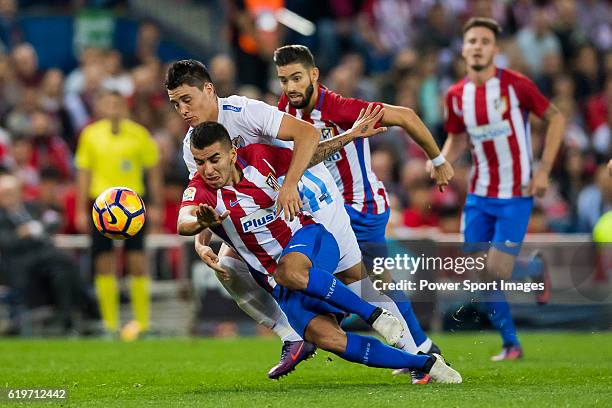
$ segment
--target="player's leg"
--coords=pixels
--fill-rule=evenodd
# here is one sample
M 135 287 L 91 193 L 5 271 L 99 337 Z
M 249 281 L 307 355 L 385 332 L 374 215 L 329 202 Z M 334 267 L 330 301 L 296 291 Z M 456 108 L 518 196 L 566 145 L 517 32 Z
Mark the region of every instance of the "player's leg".
M 123 327 L 121 334 L 122 339 L 127 340 L 134 340 L 142 332 L 148 331 L 150 327 L 150 313 L 151 281 L 148 260 L 144 248 L 145 233 L 142 229 L 137 235 L 130 239 L 125 241 L 126 263 L 128 273 L 130 277 L 130 296 L 133 318 L 134 319 Z
M 489 250 L 486 270 L 490 280 L 510 279 L 514 268 L 515 260 L 519 253 L 526 232 L 533 203 L 532 198 L 516 198 L 505 201 L 498 201 L 491 207 L 496 217 L 494 235 L 492 239 L 493 247 Z M 485 291 L 484 296 L 488 315 L 491 322 L 501 334 L 503 341 L 503 348 L 500 354 L 492 357 L 493 361 L 512 360 L 522 357 L 523 352 L 519 342 L 517 332 L 512 318 L 510 306 L 506 299 L 503 291 L 499 287 L 498 290 Z
M 387 311 L 364 301 L 329 272 L 336 269 L 339 258 L 339 250 L 335 239 L 322 225 L 316 224 L 301 228 L 290 241 L 283 252 L 274 276 L 275 281 L 286 288 L 296 291 L 302 291 L 310 296 L 324 300 L 337 307 L 347 312 L 359 315 L 384 337 L 391 344 L 396 344 L 405 332 L 399 321 Z
M 280 337 L 283 342 L 280 361 L 268 371 L 268 376 L 272 379 L 276 379 L 294 370 L 299 363 L 313 356 L 317 348 L 311 343 L 303 341 L 300 335 L 295 332 L 287 320 L 286 316 L 271 295 L 257 284 L 249 271 L 248 266 L 243 260 L 239 259 L 232 249 L 223 244 L 219 252 L 219 260 L 220 266 L 227 270 L 230 276 L 230 280 L 219 279 L 220 282 L 241 309 L 255 321 L 271 329 Z
M 369 274 L 373 269 L 373 263 L 375 258 L 384 258 L 388 256 L 388 250 L 385 235 L 386 226 L 388 222 L 389 215 L 389 211 L 382 214 L 374 215 L 361 213 L 346 204 L 345 208 L 350 218 L 351 226 L 357 239 L 359 247 L 363 256 L 363 261 Z M 394 302 L 405 322 L 408 329 L 408 335 L 413 339 L 407 341 L 408 344 L 414 342 L 417 350 L 427 353 L 432 347 L 432 342 L 424 332 L 419 323 L 414 313 L 410 299 L 402 291 L 394 291 L 387 294 Z
M 94 272 L 94 281 L 100 314 L 106 331 L 110 333 L 114 333 L 118 331 L 119 325 L 119 295 L 118 284 L 116 274 L 116 259 L 114 254 L 112 241 L 98 233 L 96 229 L 92 227 L 91 240 L 91 254 Z
M 352 333 L 346 333 L 339 326 L 336 319 L 333 315 L 325 315 L 319 314 L 310 320 L 305 332 L 305 338 L 314 343 L 319 347 L 335 354 L 346 360 L 372 367 L 401 369 L 405 368 L 421 370 L 430 374 L 436 381 L 446 383 L 462 383 L 462 378 L 457 371 L 449 367 L 439 355 L 412 354 L 384 344 L 375 338 Z

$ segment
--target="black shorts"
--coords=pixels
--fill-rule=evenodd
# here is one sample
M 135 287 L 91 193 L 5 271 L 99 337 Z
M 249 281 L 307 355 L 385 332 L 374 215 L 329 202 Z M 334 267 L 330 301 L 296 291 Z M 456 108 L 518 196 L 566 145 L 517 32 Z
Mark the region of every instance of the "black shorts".
M 109 252 L 113 250 L 113 240 L 102 235 L 95 227 L 92 220 L 91 227 L 91 255 L 93 260 L 98 255 L 105 252 Z M 125 251 L 140 251 L 144 250 L 144 244 L 146 225 L 146 223 L 138 234 L 131 238 L 124 240 L 124 245 L 123 247 Z

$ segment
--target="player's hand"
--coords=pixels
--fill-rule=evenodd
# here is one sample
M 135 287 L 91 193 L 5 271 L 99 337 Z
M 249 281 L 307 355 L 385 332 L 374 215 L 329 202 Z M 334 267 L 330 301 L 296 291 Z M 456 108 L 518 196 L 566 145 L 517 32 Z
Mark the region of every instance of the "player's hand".
M 430 173 L 431 178 L 435 180 L 440 192 L 444 192 L 446 187 L 454 176 L 454 170 L 452 166 L 449 162 L 445 162 L 437 167 L 432 165 L 431 164 Z
M 382 118 L 384 114 L 384 108 L 380 105 L 369 104 L 366 109 L 362 109 L 357 119 L 350 130 L 355 134 L 355 138 L 360 137 L 365 138 L 370 137 L 388 130 L 386 127 L 382 127 L 375 128 L 375 126 Z
M 607 166 L 609 175 L 612 177 L 612 159 L 609 160 L 611 161 L 609 161 Z
M 213 269 L 219 278 L 226 281 L 230 279 L 230 275 L 228 271 L 223 268 L 219 265 L 219 259 L 217 255 L 210 247 L 200 244 L 196 242 L 196 251 L 198 255 L 206 265 Z
M 542 197 L 546 192 L 550 184 L 549 173 L 543 170 L 537 170 L 534 174 L 529 185 L 528 190 L 528 194 L 538 197 Z
M 223 214 L 219 215 L 212 207 L 206 204 L 200 203 L 195 213 L 198 222 L 201 226 L 205 228 L 209 228 L 214 227 L 220 225 L 229 215 L 231 211 L 227 210 Z
M 293 221 L 296 215 L 301 211 L 301 207 L 302 203 L 298 191 L 297 186 L 288 183 L 284 183 L 281 187 L 277 199 L 277 216 L 282 211 L 284 211 L 284 219 L 286 220 Z

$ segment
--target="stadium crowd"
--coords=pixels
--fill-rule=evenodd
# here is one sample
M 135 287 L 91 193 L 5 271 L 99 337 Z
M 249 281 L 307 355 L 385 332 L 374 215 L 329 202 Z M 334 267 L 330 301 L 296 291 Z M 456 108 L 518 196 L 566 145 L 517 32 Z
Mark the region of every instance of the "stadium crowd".
M 612 180 L 604 167 L 612 155 L 612 27 L 612 8 L 606 0 L 554 0 L 544 1 L 462 0 L 446 1 L 420 0 L 306 1 L 302 0 L 218 1 L 192 1 L 211 10 L 212 15 L 221 15 L 219 48 L 201 57 L 208 65 L 219 96 L 240 94 L 276 105 L 280 90 L 271 58 L 273 50 L 282 44 L 303 43 L 312 49 L 322 74 L 321 82 L 342 95 L 410 107 L 419 114 L 441 146 L 445 140 L 443 99 L 449 86 L 466 74 L 460 55 L 462 23 L 473 15 L 493 17 L 503 25 L 497 64 L 526 73 L 565 115 L 567 122 L 562 148 L 553 170 L 551 187 L 544 198 L 537 198 L 529 228 L 530 232 L 591 232 L 602 214 L 612 209 Z M 105 89 L 118 92 L 126 98 L 131 119 L 147 128 L 158 144 L 164 181 L 162 220 L 148 232 L 176 233 L 176 220 L 188 173 L 182 158 L 182 143 L 187 127 L 169 104 L 163 80 L 168 62 L 160 58 L 159 45 L 164 36 L 172 37 L 161 21 L 141 20 L 132 53 L 121 53 L 118 49 L 81 41 L 77 47 L 78 65 L 70 70 L 39 68 L 39 50 L 31 45 L 20 24 L 21 7 L 33 2 L 2 0 L 0 4 L 0 173 L 9 173 L 20 179 L 24 201 L 31 204 L 50 233 L 82 234 L 77 221 L 75 152 L 82 128 L 107 114 L 97 98 Z M 461 209 L 467 190 L 470 168 L 468 153 L 455 167 L 455 178 L 443 195 L 435 188 L 426 171 L 423 151 L 397 126 L 371 140 L 373 168 L 390 193 L 392 212 L 388 233 L 391 237 L 400 228 L 459 232 Z M 314 22 L 317 29 L 314 35 L 304 36 L 268 20 L 270 11 L 285 7 Z M 75 7 L 126 7 L 123 1 L 61 2 L 73 12 Z M 540 120 L 532 119 L 533 157 L 540 157 L 543 135 Z
M 393 0 L 339 1 L 313 3 L 287 0 L 286 6 L 316 23 L 317 34 L 305 38 L 285 28 L 260 37 L 255 49 L 245 40 L 261 33 L 244 24 L 245 16 L 256 21 L 255 12 L 237 3 L 225 7 L 229 52 L 216 55 L 207 61 L 220 96 L 238 93 L 277 104 L 278 87 L 271 69 L 269 52 L 278 44 L 301 41 L 312 47 L 324 77 L 322 82 L 343 95 L 411 107 L 419 113 L 440 144 L 445 140 L 443 98 L 447 87 L 465 74 L 459 53 L 461 22 L 473 15 L 492 16 L 504 26 L 498 64 L 526 73 L 561 110 L 568 120 L 563 146 L 553 172 L 553 186 L 544 198 L 538 200 L 530 228 L 530 232 L 590 232 L 599 216 L 612 206 L 612 184 L 602 166 L 611 155 L 610 138 L 612 90 L 612 11 L 607 1 L 519 1 L 468 1 L 440 2 L 413 0 Z M 0 106 L 0 165 L 20 178 L 26 200 L 37 202 L 63 219 L 59 232 L 77 233 L 74 206 L 74 153 L 81 128 L 104 114 L 96 105 L 96 95 L 102 89 L 116 89 L 128 99 L 132 119 L 148 128 L 160 146 L 165 183 L 163 232 L 174 233 L 177 208 L 187 175 L 181 157 L 181 143 L 186 127 L 179 117 L 172 111 L 163 87 L 164 64 L 157 55 L 161 29 L 151 21 L 141 22 L 133 55 L 121 55 L 120 51 L 83 46 L 78 55 L 79 65 L 69 73 L 53 68 L 42 71 L 37 64 L 37 50 L 19 36 L 18 10 L 12 10 L 8 0 L 0 11 Z M 436 193 L 425 171 L 423 154 L 401 129 L 396 128 L 372 140 L 372 164 L 392 195 L 392 226 L 437 228 L 445 232 L 458 232 L 460 211 L 469 175 L 469 156 L 456 166 L 456 178 L 447 194 Z M 534 157 L 538 157 L 542 142 L 539 121 L 533 120 Z

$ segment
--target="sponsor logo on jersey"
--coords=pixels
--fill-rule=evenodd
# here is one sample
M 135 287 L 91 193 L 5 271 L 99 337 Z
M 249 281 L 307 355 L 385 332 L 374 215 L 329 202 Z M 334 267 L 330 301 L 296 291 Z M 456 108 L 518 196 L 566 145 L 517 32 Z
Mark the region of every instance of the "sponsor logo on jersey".
M 273 173 L 269 173 L 266 180 L 266 184 L 275 191 L 279 191 L 281 187 L 280 183 L 279 182 Z
M 506 137 L 512 135 L 512 129 L 510 124 L 508 120 L 504 120 L 499 122 L 480 126 L 471 127 L 467 129 L 470 136 L 473 140 L 478 141 L 484 141 L 494 139 L 500 137 Z
M 221 106 L 224 111 L 227 110 L 235 112 L 241 112 L 242 108 L 243 107 L 238 107 L 233 105 L 225 104 Z
M 188 187 L 184 192 L 182 197 L 182 201 L 193 201 L 195 197 L 196 192 L 196 188 L 194 187 Z
M 241 218 L 240 222 L 244 233 L 251 232 L 257 229 L 265 226 L 274 221 L 276 217 L 276 212 L 274 207 L 264 209 L 260 209 L 248 215 Z

